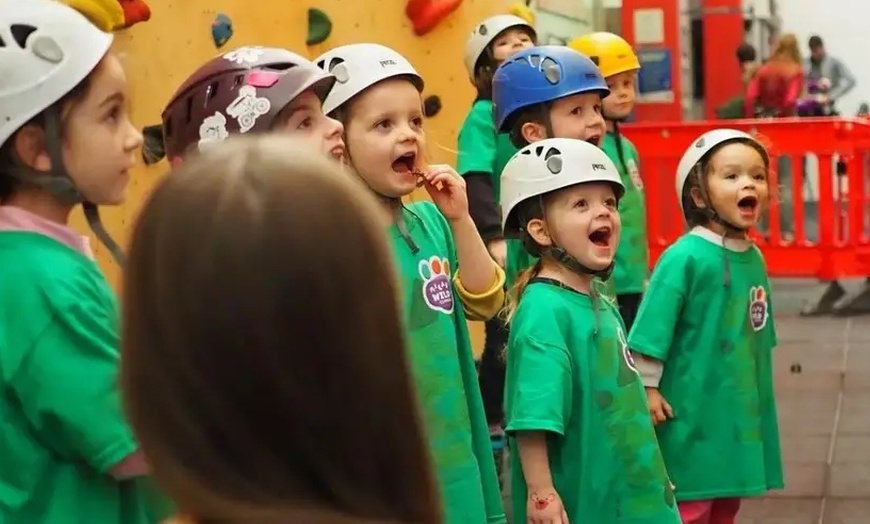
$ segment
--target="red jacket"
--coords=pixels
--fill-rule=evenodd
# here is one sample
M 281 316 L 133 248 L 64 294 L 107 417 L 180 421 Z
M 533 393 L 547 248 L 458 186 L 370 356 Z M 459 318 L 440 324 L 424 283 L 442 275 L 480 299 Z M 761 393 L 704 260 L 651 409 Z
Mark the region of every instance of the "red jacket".
M 762 108 L 767 112 L 774 112 L 779 116 L 794 116 L 797 102 L 800 97 L 804 87 L 804 75 L 802 69 L 798 66 L 788 63 L 770 61 L 759 69 L 748 85 L 745 100 L 745 117 L 754 118 L 756 108 Z

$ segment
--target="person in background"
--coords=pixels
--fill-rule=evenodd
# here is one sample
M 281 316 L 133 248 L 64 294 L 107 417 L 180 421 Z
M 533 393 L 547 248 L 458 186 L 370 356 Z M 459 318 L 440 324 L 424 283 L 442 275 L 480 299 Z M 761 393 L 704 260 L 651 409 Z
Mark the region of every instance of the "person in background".
M 736 56 L 741 73 L 741 78 L 744 86 L 748 86 L 749 82 L 761 66 L 757 59 L 757 53 L 755 47 L 745 41 L 738 46 L 736 52 Z
M 567 45 L 581 52 L 597 63 L 609 90 L 609 95 L 603 99 L 602 109 L 607 131 L 599 145 L 617 167 L 624 189 L 624 194 L 619 203 L 619 212 L 622 224 L 622 236 L 617 248 L 614 270 L 611 279 L 616 295 L 616 302 L 626 330 L 630 330 L 639 307 L 648 276 L 648 244 L 646 220 L 646 206 L 642 180 L 639 171 L 640 161 L 638 153 L 632 142 L 621 133 L 620 126 L 634 110 L 640 64 L 638 58 L 630 44 L 620 36 L 607 32 L 596 32 L 579 37 Z
M 177 522 L 356 524 L 440 524 L 441 512 L 408 367 L 395 271 L 380 209 L 361 184 L 302 140 L 271 133 L 254 138 L 234 137 L 204 153 L 189 155 L 179 168 L 164 178 L 145 204 L 132 235 L 129 264 L 124 283 L 122 383 L 128 415 L 159 482 L 175 500 L 183 516 Z M 365 262 L 366 271 L 347 271 L 347 253 Z
M 851 72 L 841 60 L 827 54 L 822 38 L 817 35 L 812 35 L 808 42 L 810 55 L 804 64 L 806 81 L 819 82 L 826 78 L 829 83 L 829 90 L 823 96 L 827 98 L 832 105 L 855 87 L 856 81 Z
M 779 38 L 773 53 L 769 60 L 763 65 L 758 70 L 748 83 L 744 107 L 744 114 L 746 118 L 762 117 L 786 117 L 795 115 L 797 102 L 804 89 L 804 79 L 803 66 L 795 34 L 789 33 Z
M 142 136 L 128 118 L 129 87 L 120 59 L 110 51 L 114 39 L 64 3 L 48 0 L 0 0 L 0 231 L 0 298 L 0 469 L 0 521 L 4 524 L 151 524 L 164 516 L 155 514 L 147 478 L 149 468 L 123 412 L 117 377 L 120 359 L 118 313 L 115 294 L 95 260 L 89 242 L 68 224 L 76 206 L 120 206 L 125 200 L 131 171 L 142 144 Z
M 459 132 L 457 171 L 466 181 L 471 216 L 490 253 L 499 265 L 504 267 L 507 249 L 505 240 L 502 236 L 498 203 L 500 192 L 500 175 L 504 166 L 516 150 L 507 134 L 497 132 L 493 120 L 492 83 L 494 72 L 501 63 L 519 51 L 536 45 L 536 33 L 533 27 L 520 17 L 501 14 L 486 19 L 475 27 L 466 44 L 465 55 L 465 67 L 478 94 Z M 507 325 L 499 315 L 485 322 L 485 342 L 479 365 L 479 381 L 495 459 L 500 478 L 505 439 L 502 427 L 504 415 L 503 407 L 505 372 L 503 353 L 508 337 Z

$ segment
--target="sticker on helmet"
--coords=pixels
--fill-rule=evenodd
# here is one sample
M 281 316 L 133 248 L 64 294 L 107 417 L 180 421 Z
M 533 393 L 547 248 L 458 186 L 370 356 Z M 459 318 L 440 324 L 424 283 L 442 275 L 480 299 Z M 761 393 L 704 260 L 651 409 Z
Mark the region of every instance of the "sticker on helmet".
M 221 112 L 215 112 L 214 114 L 205 118 L 201 124 L 199 130 L 199 134 L 200 138 L 198 143 L 198 147 L 200 151 L 211 144 L 222 142 L 229 137 L 229 133 L 226 127 L 227 119 Z
M 223 58 L 229 61 L 242 65 L 246 64 L 256 63 L 264 52 L 264 48 L 258 46 L 256 47 L 244 47 L 234 50 L 223 55 Z
M 225 112 L 238 121 L 240 133 L 245 133 L 254 127 L 258 118 L 268 113 L 271 108 L 271 103 L 269 99 L 264 97 L 258 97 L 256 90 L 253 86 L 245 85 L 239 89 L 238 97 L 229 104 Z

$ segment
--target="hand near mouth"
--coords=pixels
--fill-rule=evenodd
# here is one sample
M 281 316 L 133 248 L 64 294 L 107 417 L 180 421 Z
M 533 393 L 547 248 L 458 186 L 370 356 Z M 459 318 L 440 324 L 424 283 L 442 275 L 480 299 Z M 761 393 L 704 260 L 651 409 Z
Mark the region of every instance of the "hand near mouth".
M 444 164 L 430 165 L 420 176 L 423 181 L 423 186 L 437 207 L 448 220 L 458 220 L 466 217 L 469 212 L 465 181 L 461 178 L 451 166 Z

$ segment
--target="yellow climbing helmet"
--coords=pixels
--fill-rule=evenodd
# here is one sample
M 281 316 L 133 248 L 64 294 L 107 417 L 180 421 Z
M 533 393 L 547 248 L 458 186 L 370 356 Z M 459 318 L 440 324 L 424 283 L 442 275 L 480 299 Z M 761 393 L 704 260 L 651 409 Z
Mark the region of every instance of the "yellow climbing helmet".
M 621 37 L 613 33 L 607 32 L 595 32 L 575 38 L 568 43 L 569 47 L 589 57 L 597 63 L 602 74 L 606 78 L 624 72 L 640 69 L 640 64 L 637 56 L 629 43 Z

